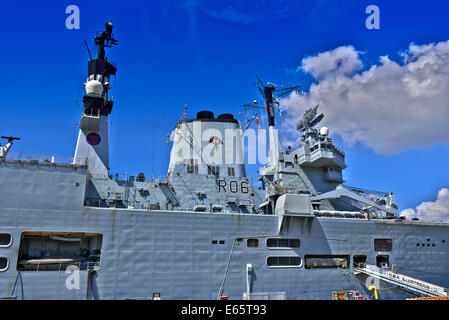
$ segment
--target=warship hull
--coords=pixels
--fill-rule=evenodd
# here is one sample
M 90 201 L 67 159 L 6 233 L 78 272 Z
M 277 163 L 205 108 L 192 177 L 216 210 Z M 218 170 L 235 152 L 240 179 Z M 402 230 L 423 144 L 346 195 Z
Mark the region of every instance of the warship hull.
M 114 179 L 109 166 L 109 119 L 114 101 L 109 96 L 111 77 L 115 76 L 117 69 L 104 50 L 118 44 L 112 35 L 113 25 L 108 21 L 104 31 L 94 37 L 98 57 L 90 57 L 78 137 L 73 160 L 57 162 L 54 156 L 39 160 L 34 156 L 26 161 L 21 152 L 15 159 L 9 151 L 16 137 L 0 136 L 8 141 L 5 147 L 0 146 L 0 298 L 11 299 L 214 299 L 339 299 L 344 291 L 353 298 L 362 299 L 379 295 L 380 299 L 402 299 L 422 295 L 449 296 L 449 224 L 408 221 L 401 217 L 394 194 L 344 186 L 345 153 L 334 144 L 327 128 L 314 128 L 325 115 L 316 113 L 318 106 L 306 111 L 296 128 L 301 132 L 299 146 L 284 150 L 275 125 L 275 106 L 280 104 L 278 99 L 299 87 L 281 87 L 256 79 L 262 100 L 244 108 L 265 108 L 267 112 L 269 150 L 266 165 L 262 167 L 256 183 L 246 174 L 243 143 L 244 137 L 241 123 L 229 112 L 215 116 L 212 111 L 201 110 L 194 119 L 187 119 L 187 107 L 169 136 L 173 141 L 167 173 L 164 179 L 146 179 L 144 173 Z M 244 130 L 248 130 L 252 118 L 246 118 Z M 257 143 L 258 152 L 266 150 L 266 145 Z M 257 112 L 254 117 L 260 130 Z
M 282 293 L 286 299 L 331 299 L 333 290 L 356 290 L 369 295 L 365 280 L 354 275 L 354 257 L 365 256 L 367 264 L 375 264 L 379 256 L 386 257 L 389 265 L 396 265 L 399 271 L 426 281 L 449 287 L 449 225 L 441 223 L 429 223 L 391 219 L 367 219 L 336 217 L 198 212 L 169 210 L 145 210 L 121 208 L 98 208 L 83 206 L 84 188 L 82 182 L 86 180 L 86 168 L 74 165 L 60 165 L 3 159 L 0 163 L 0 234 L 11 234 L 11 244 L 0 247 L 0 256 L 8 259 L 7 268 L 0 273 L 0 296 L 4 298 L 31 299 L 120 299 L 150 297 L 155 293 L 160 293 L 163 299 L 216 299 L 224 295 L 232 299 L 242 299 L 243 293 Z M 26 234 L 50 234 L 101 234 L 101 254 L 95 265 L 95 272 L 81 269 L 78 275 L 79 284 L 71 287 L 67 285 L 70 274 L 62 263 L 59 268 L 23 268 L 20 262 Z M 307 257 L 326 256 L 347 258 L 349 263 L 333 267 L 314 268 L 312 264 L 307 267 Z M 379 288 L 380 299 L 402 299 L 416 295 L 384 285 Z M 299 257 L 299 263 L 293 266 L 269 265 L 270 257 Z M 269 241 L 276 238 L 299 239 L 299 244 L 289 248 L 269 246 Z M 392 246 L 384 251 L 376 251 L 374 239 L 391 239 Z M 248 263 L 252 268 L 251 273 L 246 272 Z M 250 246 L 247 239 L 254 239 Z

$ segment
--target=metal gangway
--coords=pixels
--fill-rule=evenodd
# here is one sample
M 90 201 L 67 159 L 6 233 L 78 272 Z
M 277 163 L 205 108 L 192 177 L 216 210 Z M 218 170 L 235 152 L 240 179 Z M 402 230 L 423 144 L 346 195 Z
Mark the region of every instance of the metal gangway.
M 385 268 L 380 268 L 376 266 L 372 265 L 362 265 L 354 269 L 354 274 L 362 273 L 379 279 L 397 286 L 406 290 L 427 296 L 432 297 L 449 297 L 449 289 L 402 274 L 397 273 L 392 270 Z

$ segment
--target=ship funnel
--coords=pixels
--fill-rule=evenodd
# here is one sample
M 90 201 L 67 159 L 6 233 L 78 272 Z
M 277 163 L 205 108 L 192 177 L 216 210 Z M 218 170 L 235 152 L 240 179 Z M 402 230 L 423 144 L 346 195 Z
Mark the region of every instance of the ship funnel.
M 210 111 L 201 111 L 197 113 L 197 119 L 214 119 L 214 113 Z
M 201 174 L 212 174 L 218 176 L 231 176 L 242 177 L 246 176 L 244 160 L 242 137 L 242 131 L 239 123 L 232 114 L 221 114 L 215 117 L 213 112 L 209 111 L 199 111 L 197 115 L 196 119 L 181 121 L 177 126 L 174 133 L 168 173 L 175 172 L 186 171 L 186 173 Z

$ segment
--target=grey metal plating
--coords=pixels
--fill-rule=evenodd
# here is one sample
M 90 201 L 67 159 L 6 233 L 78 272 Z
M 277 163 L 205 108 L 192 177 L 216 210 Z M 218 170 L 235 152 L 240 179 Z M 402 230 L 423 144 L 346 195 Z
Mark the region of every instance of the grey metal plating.
M 384 257 L 381 262 L 411 276 L 449 288 L 449 224 L 401 220 L 393 193 L 379 193 L 343 186 L 342 170 L 346 169 L 344 152 L 335 146 L 325 131 L 321 132 L 313 128 L 323 116 L 315 117 L 317 108 L 308 110 L 298 125 L 302 142 L 298 148 L 285 150 L 281 148 L 274 126 L 270 126 L 270 161 L 261 171 L 262 189 L 254 189 L 252 179 L 247 177 L 244 163 L 238 161 L 243 155 L 239 123 L 228 114 L 215 118 L 211 113 L 198 114 L 198 119 L 181 119 L 175 129 L 169 169 L 165 179 L 147 181 L 143 176 L 119 180 L 109 175 L 108 134 L 108 116 L 112 109 L 112 102 L 108 100 L 109 78 L 115 71 L 101 55 L 91 65 L 76 149 L 73 162 L 68 164 L 51 161 L 0 159 L 0 233 L 11 234 L 12 244 L 0 247 L 0 256 L 8 259 L 5 268 L 0 270 L 0 297 L 24 299 L 120 299 L 136 297 L 149 297 L 159 291 L 164 299 L 216 299 L 223 295 L 233 299 L 242 299 L 243 295 L 265 293 L 292 299 L 330 299 L 333 290 L 357 290 L 369 294 L 364 277 L 354 275 L 354 256 L 364 256 L 367 263 L 376 264 L 379 257 Z M 19 258 L 30 266 L 37 261 L 71 261 L 75 256 L 93 264 L 80 271 L 80 286 L 76 289 L 67 288 L 65 269 L 19 268 Z M 336 267 L 316 268 L 306 265 L 307 256 L 348 257 L 349 264 Z M 27 234 L 54 247 L 57 254 L 24 247 L 23 238 Z M 383 299 L 402 299 L 413 294 L 381 285 Z M 233 161 L 210 162 L 204 153 L 218 148 Z M 391 239 L 392 248 L 385 251 L 375 251 L 374 239 Z M 104 53 L 105 41 L 112 39 L 112 23 L 97 43 Z M 268 246 L 271 238 L 292 239 L 293 245 Z M 83 243 L 83 235 L 101 235 L 101 241 L 92 245 Z M 225 130 L 233 130 L 237 135 L 231 144 L 226 138 Z M 102 138 L 98 142 L 85 139 L 92 132 Z M 79 248 L 96 253 L 73 254 Z M 195 129 L 207 140 L 194 139 Z M 60 246 L 51 240 L 71 243 Z M 207 142 L 209 130 L 216 130 Z M 282 264 L 286 257 L 290 264 Z M 101 250 L 91 250 L 101 245 Z

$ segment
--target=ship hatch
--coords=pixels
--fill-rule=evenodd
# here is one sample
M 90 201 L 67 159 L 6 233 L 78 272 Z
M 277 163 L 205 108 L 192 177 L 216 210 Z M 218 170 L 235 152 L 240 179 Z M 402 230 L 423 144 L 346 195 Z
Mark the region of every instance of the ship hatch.
M 102 235 L 95 233 L 67 232 L 23 232 L 21 238 L 17 266 L 17 270 L 22 271 L 65 271 L 68 266 L 75 266 L 80 270 L 89 270 L 93 269 L 98 270 L 100 265 L 100 259 L 102 240 Z

